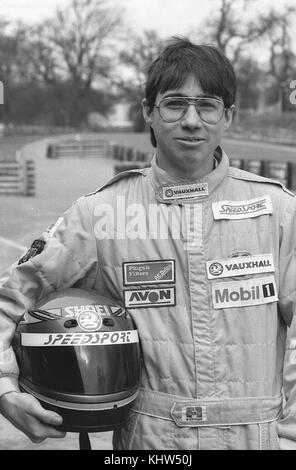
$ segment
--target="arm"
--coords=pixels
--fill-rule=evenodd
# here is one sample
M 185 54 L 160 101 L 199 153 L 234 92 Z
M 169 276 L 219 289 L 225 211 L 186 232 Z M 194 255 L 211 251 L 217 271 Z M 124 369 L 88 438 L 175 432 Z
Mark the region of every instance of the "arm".
M 280 446 L 281 450 L 296 450 L 296 208 L 295 197 L 293 200 L 283 219 L 281 230 L 280 265 L 280 285 L 279 306 L 282 317 L 287 326 L 287 335 L 283 368 L 283 376 L 284 406 L 282 416 L 278 423 L 278 432 L 280 440 Z
M 0 284 L 0 410 L 4 416 L 31 438 L 35 442 L 42 440 L 46 437 L 61 437 L 54 428 L 48 429 L 58 416 L 54 413 L 43 409 L 37 400 L 25 393 L 20 393 L 18 385 L 18 367 L 11 345 L 16 327 L 23 314 L 40 299 L 52 291 L 63 289 L 71 286 L 80 279 L 89 278 L 94 279 L 94 270 L 96 270 L 96 245 L 85 198 L 81 198 L 59 219 L 59 223 L 40 237 L 40 250 L 31 249 L 19 262 L 14 264 L 3 277 Z

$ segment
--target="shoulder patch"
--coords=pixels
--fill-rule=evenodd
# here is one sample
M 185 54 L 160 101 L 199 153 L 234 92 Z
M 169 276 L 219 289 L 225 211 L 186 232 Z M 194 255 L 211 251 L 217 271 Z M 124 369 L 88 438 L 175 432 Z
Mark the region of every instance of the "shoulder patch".
M 240 169 L 233 167 L 229 167 L 228 175 L 236 179 L 261 183 L 273 184 L 278 186 L 284 191 L 295 198 L 295 194 L 280 182 L 276 180 L 259 175 Z
M 44 248 L 46 243 L 44 240 L 40 239 L 35 239 L 37 240 L 34 240 L 31 246 L 24 256 L 18 261 L 18 265 L 20 265 L 25 263 L 42 252 Z
M 131 177 L 142 175 L 142 176 L 146 176 L 148 171 L 150 167 L 145 167 L 145 168 L 129 170 L 119 173 L 113 177 L 106 183 L 94 191 L 85 195 L 85 197 L 93 195 L 112 185 L 118 181 L 124 179 Z

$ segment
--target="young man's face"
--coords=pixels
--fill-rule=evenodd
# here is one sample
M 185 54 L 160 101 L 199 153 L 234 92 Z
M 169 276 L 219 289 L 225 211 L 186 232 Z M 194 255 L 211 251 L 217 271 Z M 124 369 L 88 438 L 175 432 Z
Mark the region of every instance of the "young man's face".
M 231 125 L 233 112 L 232 108 L 224 111 L 221 120 L 213 125 L 202 121 L 198 115 L 194 106 L 189 106 L 187 112 L 182 118 L 175 122 L 170 123 L 163 120 L 159 113 L 159 109 L 154 107 L 150 115 L 144 100 L 144 117 L 146 121 L 153 129 L 157 143 L 157 160 L 160 167 L 166 170 L 173 175 L 185 178 L 194 179 L 208 174 L 213 168 L 213 152 L 220 143 L 224 132 Z M 154 104 L 158 106 L 161 100 L 166 97 L 177 95 L 187 97 L 202 97 L 206 95 L 201 88 L 199 82 L 190 74 L 180 89 L 168 90 L 162 94 L 158 93 Z

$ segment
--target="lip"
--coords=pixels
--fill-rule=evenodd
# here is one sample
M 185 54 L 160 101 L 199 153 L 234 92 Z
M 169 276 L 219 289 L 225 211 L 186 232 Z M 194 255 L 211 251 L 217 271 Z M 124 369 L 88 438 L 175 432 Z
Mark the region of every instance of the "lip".
M 203 138 L 193 137 L 185 136 L 187 137 L 179 137 L 175 138 L 176 142 L 177 142 L 182 145 L 187 146 L 197 146 L 202 144 L 207 140 Z

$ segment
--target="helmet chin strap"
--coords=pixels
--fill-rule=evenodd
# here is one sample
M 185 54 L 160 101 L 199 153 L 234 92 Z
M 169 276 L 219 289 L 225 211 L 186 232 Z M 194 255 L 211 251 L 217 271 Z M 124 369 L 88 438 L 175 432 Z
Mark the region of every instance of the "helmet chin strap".
M 79 435 L 79 450 L 92 450 L 90 440 L 87 432 L 80 432 Z

